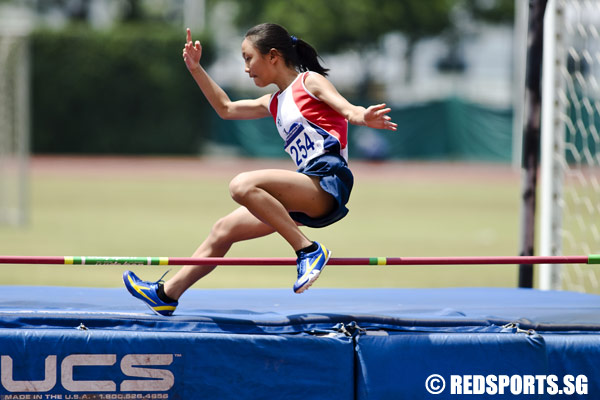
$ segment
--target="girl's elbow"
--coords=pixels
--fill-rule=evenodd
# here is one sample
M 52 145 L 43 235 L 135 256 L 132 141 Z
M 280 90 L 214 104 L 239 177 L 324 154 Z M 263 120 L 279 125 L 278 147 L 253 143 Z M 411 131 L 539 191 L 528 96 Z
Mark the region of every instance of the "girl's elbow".
M 217 114 L 221 119 L 225 120 L 229 120 L 231 119 L 229 115 L 227 113 L 223 112 L 217 112 Z
M 230 110 L 227 106 L 222 106 L 224 107 L 220 107 L 215 110 L 220 118 L 224 120 L 229 120 L 233 119 L 232 114 Z

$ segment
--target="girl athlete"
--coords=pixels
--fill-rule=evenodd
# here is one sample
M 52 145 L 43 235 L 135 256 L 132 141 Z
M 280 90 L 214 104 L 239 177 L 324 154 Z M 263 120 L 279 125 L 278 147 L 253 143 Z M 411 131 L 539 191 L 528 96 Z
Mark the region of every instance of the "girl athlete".
M 271 169 L 241 173 L 231 181 L 229 187 L 232 198 L 240 204 L 239 208 L 216 222 L 208 236 L 195 252 L 193 257 L 223 257 L 234 243 L 267 235 L 277 231 L 297 253 L 297 279 L 293 287 L 294 292 L 301 293 L 314 283 L 330 258 L 331 252 L 320 243 L 309 240 L 298 226 L 322 227 L 336 222 L 348 213 L 346 206 L 353 184 L 353 177 L 347 165 L 347 138 L 348 122 L 380 129 L 396 130 L 397 126 L 388 115 L 390 111 L 383 103 L 366 108 L 353 105 L 342 96 L 326 78 L 327 70 L 319 63 L 318 54 L 308 43 L 289 34 L 282 26 L 266 23 L 251 28 L 246 34 L 241 46 L 246 72 L 259 88 L 275 83 L 279 91 L 254 99 L 231 101 L 225 92 L 210 77 L 200 64 L 202 47 L 199 41 L 192 42 L 191 32 L 187 28 L 187 40 L 183 50 L 183 58 L 188 70 L 211 105 L 220 117 L 226 119 L 250 119 L 272 117 L 284 142 L 284 148 L 296 165 L 297 171 Z M 168 316 L 176 309 L 180 296 L 194 283 L 211 272 L 217 266 L 184 266 L 168 281 L 147 282 L 140 280 L 131 270 L 123 273 L 124 284 L 131 294 L 144 302 L 157 314 Z

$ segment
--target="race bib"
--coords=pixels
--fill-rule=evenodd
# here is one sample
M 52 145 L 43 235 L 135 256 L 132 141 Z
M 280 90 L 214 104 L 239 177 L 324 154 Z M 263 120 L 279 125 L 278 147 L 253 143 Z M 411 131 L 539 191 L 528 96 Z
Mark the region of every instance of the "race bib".
M 287 135 L 287 139 L 284 148 L 286 152 L 290 155 L 298 168 L 305 166 L 308 161 L 324 153 L 324 137 L 312 129 L 307 129 L 302 125 L 298 123 L 293 123 Z

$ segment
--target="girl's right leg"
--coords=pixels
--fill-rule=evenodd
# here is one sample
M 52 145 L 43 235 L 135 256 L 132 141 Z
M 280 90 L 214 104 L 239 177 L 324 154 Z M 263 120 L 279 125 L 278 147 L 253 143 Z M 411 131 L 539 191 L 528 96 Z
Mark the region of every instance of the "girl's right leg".
M 212 271 L 216 266 L 184 266 L 167 282 L 163 284 L 161 280 L 154 282 L 143 281 L 131 271 L 124 271 L 123 278 L 126 288 L 132 295 L 145 303 L 151 310 L 160 315 L 167 316 L 172 315 L 178 304 L 178 300 L 182 293 L 198 280 Z M 194 257 L 221 257 L 225 255 L 233 243 L 267 235 L 274 232 L 273 228 L 262 222 L 244 207 L 240 207 L 225 217 L 216 222 L 207 238 L 194 253 Z
M 217 221 L 211 230 L 209 235 L 193 254 L 193 257 L 223 257 L 234 243 L 265 236 L 274 232 L 274 229 L 261 221 L 251 213 L 244 207 L 240 207 L 233 212 Z M 164 285 L 164 291 L 166 295 L 174 300 L 178 300 L 181 295 L 191 286 L 196 282 L 214 270 L 216 266 L 184 266 L 170 279 Z

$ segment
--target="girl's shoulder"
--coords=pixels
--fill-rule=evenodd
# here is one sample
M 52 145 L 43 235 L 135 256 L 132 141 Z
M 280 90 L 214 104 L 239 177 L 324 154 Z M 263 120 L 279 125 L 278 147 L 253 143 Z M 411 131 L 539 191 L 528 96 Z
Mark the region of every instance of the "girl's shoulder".
M 324 76 L 316 72 L 308 71 L 303 79 L 304 86 L 310 94 L 320 99 L 320 95 L 326 90 L 332 87 L 331 82 Z
M 318 85 L 329 81 L 326 77 L 316 72 L 310 71 L 308 71 L 303 73 L 304 76 L 302 78 L 303 80 L 305 85 Z

